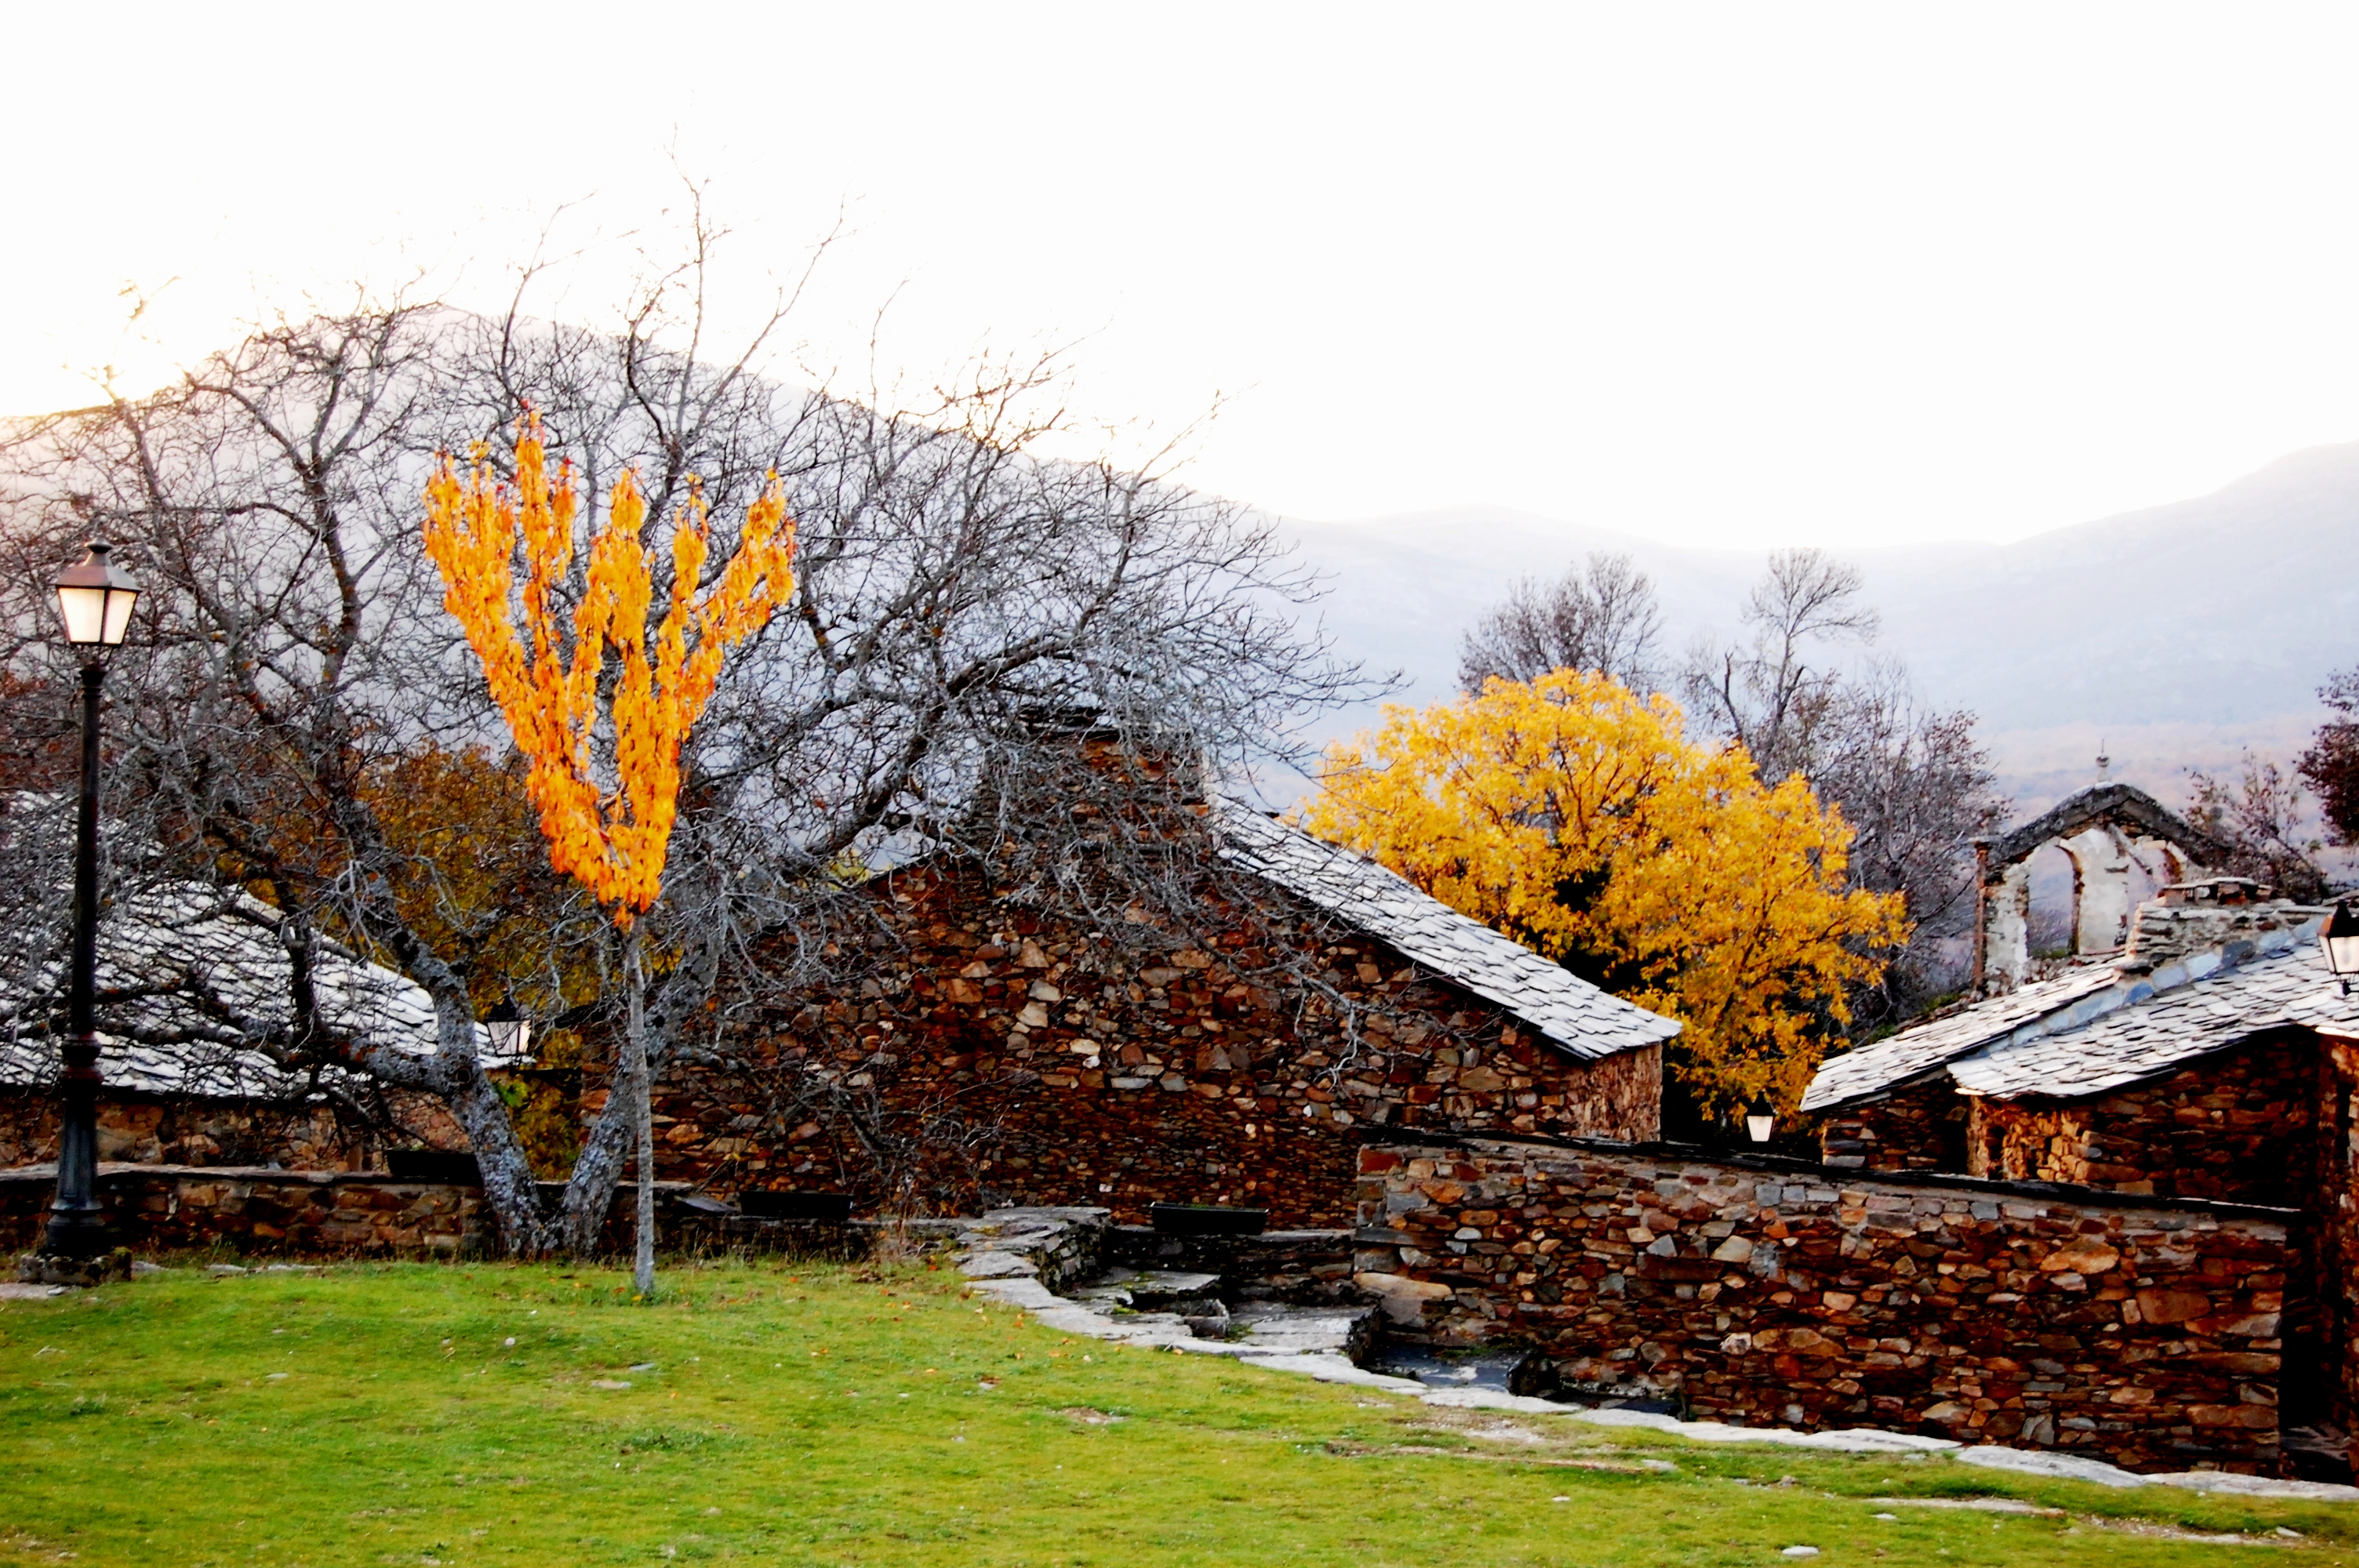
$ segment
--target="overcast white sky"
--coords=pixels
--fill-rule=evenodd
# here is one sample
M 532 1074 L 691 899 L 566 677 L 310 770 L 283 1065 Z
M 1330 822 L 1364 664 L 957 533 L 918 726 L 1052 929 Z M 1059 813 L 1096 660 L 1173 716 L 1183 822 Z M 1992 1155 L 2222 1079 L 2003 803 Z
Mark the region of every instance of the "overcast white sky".
M 890 297 L 888 355 L 923 373 L 977 345 L 1080 339 L 1084 411 L 1174 427 L 1231 394 L 1192 470 L 1199 483 L 1305 518 L 1349 518 L 1462 503 L 1500 503 L 1679 542 L 1747 546 L 2008 537 L 2207 490 L 2291 448 L 2359 437 L 2359 8 L 2201 5 L 1285 6 L 1256 5 L 339 5 L 19 8 L 0 126 L 14 149 L 12 242 L 0 253 L 0 408 L 25 411 L 89 401 L 90 370 L 112 362 L 128 391 L 233 337 L 237 319 L 345 279 L 422 265 L 451 298 L 479 304 L 560 202 L 568 243 L 649 222 L 677 189 L 666 149 L 705 178 L 739 241 L 727 308 L 744 308 L 846 210 L 852 224 L 801 326 L 821 362 L 857 357 L 866 315 Z M 119 288 L 170 281 L 143 341 L 124 336 Z

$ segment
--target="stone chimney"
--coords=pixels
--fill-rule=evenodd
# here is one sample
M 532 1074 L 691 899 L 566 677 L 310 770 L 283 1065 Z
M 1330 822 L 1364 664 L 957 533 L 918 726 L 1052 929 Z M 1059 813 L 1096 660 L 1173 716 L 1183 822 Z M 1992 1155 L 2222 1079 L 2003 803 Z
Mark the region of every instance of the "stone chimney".
M 2129 972 L 2149 972 L 2180 958 L 2242 943 L 2249 953 L 2277 950 L 2290 945 L 2301 927 L 2321 918 L 2326 911 L 2272 897 L 2272 889 L 2245 877 L 2223 876 L 2168 885 L 2137 910 L 2127 951 L 2119 968 Z

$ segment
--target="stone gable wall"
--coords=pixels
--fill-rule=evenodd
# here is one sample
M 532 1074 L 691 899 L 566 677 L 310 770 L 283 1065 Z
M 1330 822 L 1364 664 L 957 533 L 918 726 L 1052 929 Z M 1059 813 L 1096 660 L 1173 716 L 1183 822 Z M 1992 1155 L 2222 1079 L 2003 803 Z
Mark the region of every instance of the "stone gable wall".
M 1939 1178 L 1893 1178 L 1769 1161 L 1721 1161 L 1661 1147 L 1401 1139 L 1364 1149 L 1360 1162 L 1357 1279 L 1382 1296 L 1397 1330 L 1452 1343 L 1495 1340 L 1535 1346 L 1570 1385 L 1623 1395 L 1674 1398 L 1700 1416 L 1754 1425 L 1908 1427 L 1963 1441 L 2076 1450 L 2129 1468 L 2180 1471 L 2202 1463 L 2269 1474 L 2278 1463 L 2281 1312 L 2303 1269 L 2289 1214 L 2221 1206 L 2147 1204 Z
M 1903 1086 L 1875 1100 L 1857 1103 L 1826 1113 L 1819 1125 L 1822 1158 L 1826 1165 L 1879 1171 L 1956 1171 L 1963 1162 L 1969 1106 L 1945 1074 L 1925 1082 Z
M 1658 1131 L 1661 1051 L 1648 1047 L 1587 1064 L 1566 1056 L 1492 1006 L 1423 971 L 1383 943 L 1279 914 L 1277 935 L 1314 951 L 1325 983 L 1363 1011 L 1356 1044 L 1332 1005 L 1313 998 L 1297 1010 L 1256 977 L 1266 962 L 1240 933 L 1136 965 L 1087 931 L 1004 904 L 973 875 L 922 867 L 880 881 L 873 895 L 887 953 L 875 979 L 816 992 L 739 1033 L 725 1054 L 673 1067 L 658 1091 L 658 1174 L 724 1195 L 753 1187 L 818 1187 L 853 1191 L 864 1206 L 911 1202 L 944 1213 L 997 1205 L 1102 1205 L 1133 1223 L 1157 1200 L 1268 1206 L 1275 1227 L 1334 1226 L 1349 1221 L 1358 1129 L 1373 1124 L 1647 1138 Z M 605 1091 L 593 1084 L 583 1110 L 593 1115 Z
M 2297 1036 L 2273 1036 L 2202 1058 L 2173 1075 L 2088 1100 L 2000 1100 L 1958 1096 L 1970 1106 L 1968 1174 L 2003 1180 L 2061 1182 L 2129 1194 L 2302 1207 L 2310 1180 L 2320 1066 L 2316 1037 L 2304 1031 Z

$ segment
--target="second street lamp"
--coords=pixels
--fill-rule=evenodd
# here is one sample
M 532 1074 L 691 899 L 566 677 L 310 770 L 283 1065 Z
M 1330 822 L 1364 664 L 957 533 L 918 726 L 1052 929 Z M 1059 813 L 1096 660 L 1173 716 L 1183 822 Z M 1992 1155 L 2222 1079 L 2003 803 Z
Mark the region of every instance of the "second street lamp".
M 67 1036 L 61 1048 L 58 1185 L 42 1250 L 64 1260 L 89 1260 L 106 1250 L 104 1217 L 95 1196 L 96 1112 L 101 1082 L 94 1009 L 98 879 L 99 726 L 104 650 L 123 643 L 140 589 L 135 579 L 111 563 L 109 545 L 92 542 L 86 558 L 53 579 L 68 641 L 85 654 L 82 672 L 82 727 Z

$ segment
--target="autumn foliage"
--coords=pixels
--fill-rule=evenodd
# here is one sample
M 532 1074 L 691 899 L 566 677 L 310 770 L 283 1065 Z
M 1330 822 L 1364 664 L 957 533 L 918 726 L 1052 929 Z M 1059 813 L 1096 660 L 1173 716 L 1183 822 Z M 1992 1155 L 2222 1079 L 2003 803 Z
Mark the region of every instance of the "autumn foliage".
M 1419 710 L 1387 708 L 1381 730 L 1331 750 L 1306 827 L 1371 855 L 1457 909 L 1500 929 L 1634 1002 L 1682 1021 L 1676 1066 L 1707 1112 L 1730 1110 L 1765 1093 L 1782 1107 L 1796 1104 L 1821 1053 L 1827 1023 L 1846 1022 L 1845 989 L 1873 980 L 1908 930 L 1901 899 L 1845 887 L 1850 828 L 1798 778 L 1766 787 L 1742 749 L 1704 747 L 1684 738 L 1680 709 L 1661 696 L 1646 702 L 1607 676 L 1560 669 L 1525 683 L 1492 678 L 1481 694 Z
M 672 583 L 659 623 L 648 626 L 654 588 L 644 533 L 647 503 L 629 471 L 611 490 L 607 522 L 592 542 L 569 636 L 560 629 L 555 600 L 571 566 L 578 501 L 569 463 L 551 477 L 537 416 L 518 427 L 513 486 L 496 479 L 481 447 L 464 470 L 445 456 L 426 488 L 425 543 L 446 584 L 445 606 L 462 624 L 527 765 L 526 790 L 538 813 L 554 869 L 575 879 L 626 924 L 656 903 L 677 807 L 681 743 L 712 697 L 728 648 L 759 630 L 792 588 L 793 529 L 777 478 L 749 509 L 734 552 L 709 589 L 701 583 L 711 547 L 707 508 L 699 493 L 672 519 Z M 603 778 L 595 760 L 603 694 L 611 721 L 612 773 Z M 512 606 L 518 545 L 524 558 L 520 630 Z M 609 648 L 619 657 L 618 673 L 603 678 Z

